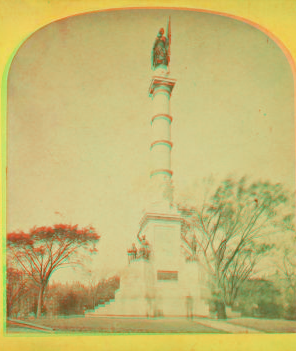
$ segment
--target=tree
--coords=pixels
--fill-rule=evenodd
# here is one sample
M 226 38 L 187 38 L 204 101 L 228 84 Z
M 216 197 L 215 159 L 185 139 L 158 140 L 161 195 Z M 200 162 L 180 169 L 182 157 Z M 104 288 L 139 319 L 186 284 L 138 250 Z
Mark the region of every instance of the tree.
M 84 315 L 84 308 L 87 304 L 88 300 L 88 293 L 87 289 L 84 285 L 79 282 L 73 282 L 75 283 L 65 285 L 62 293 L 59 297 L 59 313 L 63 315 Z
M 32 283 L 29 276 L 21 271 L 14 268 L 8 267 L 6 275 L 6 294 L 7 316 L 10 317 L 15 312 L 17 305 L 21 305 L 23 299 L 27 298 L 31 291 L 32 287 Z
M 272 281 L 260 278 L 255 279 L 248 279 L 243 283 L 238 295 L 237 299 L 236 304 L 238 308 L 241 312 L 243 316 L 251 317 L 272 318 L 278 318 L 282 317 L 283 311 L 282 303 L 281 294 L 280 290 L 274 285 Z
M 120 279 L 117 275 L 114 276 L 107 279 L 102 279 L 98 284 L 96 290 L 96 299 L 97 297 L 96 305 L 99 304 L 104 304 L 112 299 L 115 299 L 115 294 L 116 290 L 118 290 L 120 286 Z
M 285 307 L 286 311 L 285 317 L 288 319 L 296 319 L 296 251 L 296 239 L 294 222 L 295 220 L 294 216 L 286 216 L 283 224 L 288 228 L 285 228 L 289 231 L 289 235 L 285 234 L 285 240 L 278 240 L 277 250 L 274 256 L 274 264 L 276 273 L 270 278 L 274 280 L 278 287 L 282 292 Z
M 201 206 L 179 206 L 185 220 L 182 234 L 184 245 L 184 249 L 188 259 L 196 259 L 206 270 L 210 278 L 212 297 L 217 308 L 219 318 L 226 318 L 225 305 L 232 306 L 242 283 L 251 276 L 261 259 L 273 246 L 268 235 L 276 232 L 283 218 L 282 211 L 290 196 L 283 188 L 282 184 L 274 184 L 260 181 L 248 184 L 244 177 L 238 181 L 228 178 L 222 182 L 214 192 L 206 196 Z
M 13 232 L 7 235 L 7 241 L 8 257 L 19 269 L 33 280 L 39 289 L 37 312 L 37 318 L 41 316 L 41 311 L 43 304 L 44 293 L 52 273 L 58 269 L 65 266 L 81 264 L 80 258 L 82 253 L 81 249 L 85 250 L 90 254 L 96 252 L 95 244 L 97 243 L 100 237 L 92 227 L 79 229 L 77 225 L 73 226 L 63 224 L 59 224 L 52 227 L 35 227 L 27 233 L 22 232 L 18 233 Z

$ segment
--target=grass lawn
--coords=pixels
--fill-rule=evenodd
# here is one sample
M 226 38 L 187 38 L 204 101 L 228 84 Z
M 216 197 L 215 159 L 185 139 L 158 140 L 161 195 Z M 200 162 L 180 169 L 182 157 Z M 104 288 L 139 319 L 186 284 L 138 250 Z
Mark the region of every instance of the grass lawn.
M 226 322 L 236 325 L 252 328 L 261 331 L 269 333 L 295 333 L 296 331 L 296 321 L 292 321 L 276 319 L 250 318 L 240 318 L 236 319 L 230 319 Z
M 32 323 L 52 328 L 58 332 L 81 332 L 104 333 L 224 333 L 215 329 L 214 329 L 183 318 L 148 319 L 134 318 L 87 317 L 71 317 L 67 318 L 49 319 L 45 318 L 38 321 L 32 321 Z
M 25 333 L 34 334 L 38 333 L 47 334 L 43 331 L 37 330 L 33 328 L 26 328 L 26 327 L 10 325 L 8 324 L 6 327 L 7 333 L 9 334 L 13 333 L 14 334 Z

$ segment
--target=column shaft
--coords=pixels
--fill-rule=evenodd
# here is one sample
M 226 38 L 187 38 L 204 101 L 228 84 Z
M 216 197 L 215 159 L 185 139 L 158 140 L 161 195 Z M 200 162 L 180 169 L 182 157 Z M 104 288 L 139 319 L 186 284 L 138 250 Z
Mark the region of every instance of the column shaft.
M 151 146 L 150 146 L 152 161 L 152 167 L 150 176 L 154 193 L 154 198 L 157 199 L 156 202 L 172 202 L 172 189 L 171 178 L 172 174 L 171 165 L 171 150 L 173 145 L 171 141 L 171 127 L 172 117 L 170 113 L 170 101 L 171 93 L 176 81 L 165 77 L 153 77 L 150 88 L 150 95 L 153 100 L 153 114 L 151 119 L 152 133 Z

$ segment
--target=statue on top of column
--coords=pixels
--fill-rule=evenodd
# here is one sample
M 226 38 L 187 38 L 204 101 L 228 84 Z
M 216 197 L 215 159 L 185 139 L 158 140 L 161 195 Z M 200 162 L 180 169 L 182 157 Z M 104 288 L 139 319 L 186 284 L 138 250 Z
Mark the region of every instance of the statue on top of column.
M 159 66 L 164 66 L 168 67 L 170 60 L 170 50 L 171 36 L 170 19 L 169 19 L 167 32 L 165 37 L 164 33 L 164 29 L 162 28 L 160 29 L 153 46 L 151 58 L 152 66 L 152 70 L 156 70 Z

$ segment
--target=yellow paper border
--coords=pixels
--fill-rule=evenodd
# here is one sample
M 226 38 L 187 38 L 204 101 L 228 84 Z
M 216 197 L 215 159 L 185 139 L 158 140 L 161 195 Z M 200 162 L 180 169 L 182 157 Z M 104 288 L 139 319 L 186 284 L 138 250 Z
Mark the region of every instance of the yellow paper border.
M 6 124 L 6 94 L 7 76 L 10 64 L 16 52 L 22 43 L 33 33 L 45 25 L 62 18 L 88 12 L 117 8 L 167 7 L 174 8 L 192 9 L 217 13 L 237 18 L 250 23 L 264 31 L 281 47 L 290 63 L 295 77 L 296 45 L 296 1 L 292 0 L 187 0 L 137 1 L 115 0 L 111 1 L 89 0 L 0 0 L 0 70 L 2 79 L 0 100 L 1 110 L 1 194 L 2 201 L 1 216 L 2 229 L 1 242 L 2 248 L 5 229 L 5 202 L 6 146 L 5 142 Z M 64 336 L 52 337 L 45 335 L 34 337 L 15 336 L 11 337 L 3 336 L 3 325 L 1 322 L 0 350 L 32 350 L 36 351 L 59 350 L 127 350 L 204 350 L 244 350 L 248 351 L 275 350 L 283 351 L 296 349 L 296 335 L 281 334 L 249 335 L 217 335 L 213 334 L 205 335 L 201 334 L 193 335 L 144 335 Z M 0 270 L 1 286 L 2 287 L 4 269 Z M 0 306 L 3 306 L 4 299 L 1 292 L 0 297 Z M 3 321 L 2 310 L 0 307 L 0 320 Z

